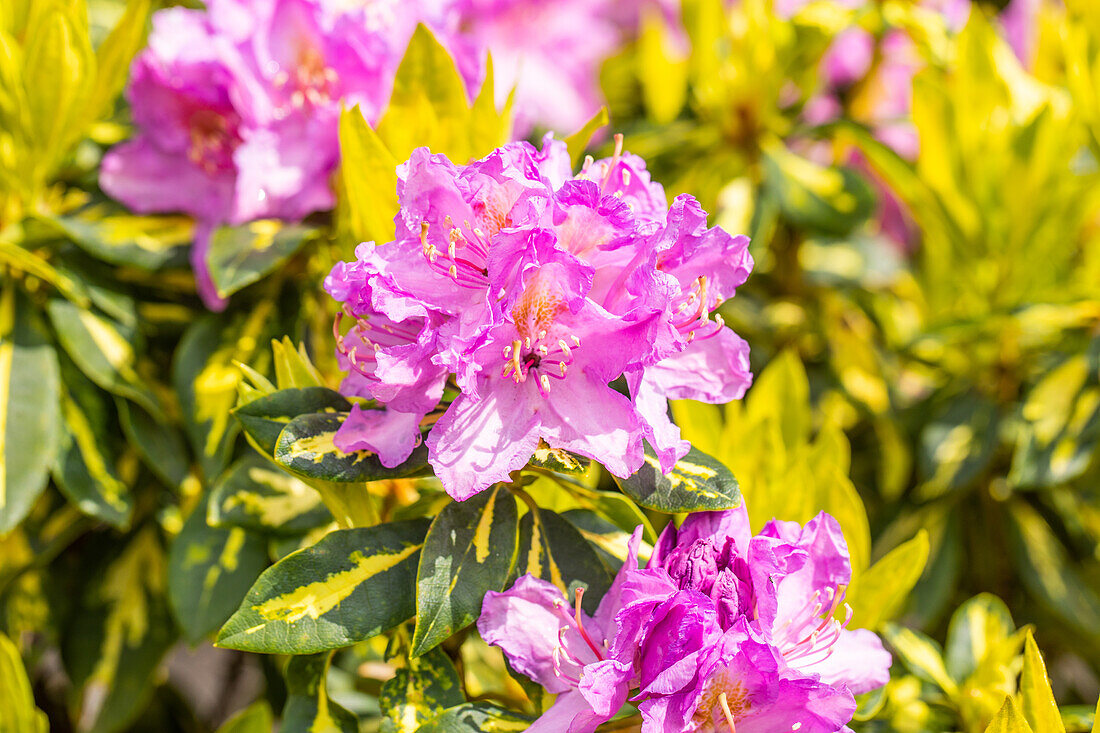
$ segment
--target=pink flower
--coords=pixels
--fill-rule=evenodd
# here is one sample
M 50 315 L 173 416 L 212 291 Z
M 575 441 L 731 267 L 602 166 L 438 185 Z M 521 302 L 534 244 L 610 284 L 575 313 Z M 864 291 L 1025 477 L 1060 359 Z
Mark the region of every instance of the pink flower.
M 643 718 L 642 732 L 735 730 L 750 733 L 796 730 L 812 733 L 839 733 L 856 710 L 854 695 L 882 686 L 889 679 L 890 658 L 873 632 L 849 629 L 835 618 L 851 574 L 847 548 L 835 519 L 823 513 L 805 525 L 773 521 L 754 537 L 743 509 L 690 515 L 679 529 L 670 524 L 661 535 L 645 570 L 639 570 L 634 559 L 636 532 L 625 564 L 591 620 L 578 611 L 570 617 L 562 594 L 553 586 L 526 576 L 507 592 L 487 594 L 478 628 L 487 642 L 500 646 L 514 668 L 560 696 L 554 706 L 535 723 L 532 730 L 591 731 L 617 711 L 629 691 Z
M 600 109 L 602 98 L 599 85 L 600 64 L 610 56 L 619 43 L 619 31 L 607 18 L 616 3 L 605 0 L 459 0 L 460 26 L 464 44 L 477 50 L 477 61 L 486 48 L 491 54 L 494 62 L 498 103 L 503 103 L 514 86 L 516 90 L 516 129 L 521 136 L 528 133 L 537 125 L 552 129 L 571 131 L 579 128 Z
M 606 161 L 591 161 L 574 177 L 564 145 L 548 136 L 541 152 L 524 142 L 507 145 L 463 167 L 421 148 L 399 168 L 397 238 L 391 243 L 359 246 L 357 262 L 337 265 L 326 286 L 356 323 L 340 343 L 347 364 L 356 368 L 344 390 L 376 399 L 390 410 L 418 417 L 390 421 L 372 415 L 369 426 L 358 411 L 337 434 L 338 446 L 376 450 L 388 466 L 404 460 L 422 435 L 416 420 L 436 412 L 428 438 L 429 460 L 448 492 L 461 500 L 508 476 L 527 462 L 540 441 L 601 461 L 614 475 L 628 476 L 642 465 L 644 439 L 654 443 L 668 468 L 689 449 L 672 431 L 663 407 L 666 397 L 727 401 L 741 395 L 749 382 L 747 344 L 708 315 L 745 280 L 752 265 L 745 238 L 706 228 L 705 215 L 691 197 L 679 197 L 669 210 L 660 186 L 651 182 L 640 158 L 619 154 Z M 458 395 L 433 410 L 446 381 L 452 380 Z M 369 435 L 383 426 L 402 425 L 403 437 Z M 608 386 L 625 374 L 633 400 Z
M 320 0 L 212 0 L 206 11 L 173 8 L 156 13 L 148 47 L 135 59 L 127 92 L 136 128 L 136 137 L 110 150 L 103 160 L 100 180 L 104 191 L 141 213 L 177 211 L 191 214 L 203 224 L 191 256 L 200 291 L 210 308 L 225 306 L 214 291 L 204 263 L 209 234 L 216 225 L 242 223 L 259 218 L 297 219 L 335 204 L 330 178 L 339 160 L 337 125 L 341 104 L 359 104 L 372 120 L 381 112 L 388 98 L 396 69 L 416 21 L 412 5 L 394 2 L 345 11 Z

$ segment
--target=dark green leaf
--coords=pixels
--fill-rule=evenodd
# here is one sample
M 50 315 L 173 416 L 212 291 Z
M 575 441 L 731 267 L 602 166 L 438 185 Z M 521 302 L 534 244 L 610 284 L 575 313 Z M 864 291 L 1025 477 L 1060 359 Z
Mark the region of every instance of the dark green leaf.
M 49 301 L 47 311 L 60 342 L 69 356 L 87 377 L 107 391 L 136 402 L 153 415 L 162 415 L 159 400 L 136 370 L 137 358 L 134 346 L 138 334 L 132 329 L 95 310 L 83 309 L 64 299 L 54 298 Z
M 191 218 L 183 216 L 143 216 L 131 214 L 122 207 L 111 202 L 100 202 L 85 207 L 77 212 L 50 220 L 73 242 L 96 258 L 118 265 L 128 265 L 152 271 L 168 265 L 184 265 L 187 261 L 187 249 L 194 239 L 194 224 Z
M 922 431 L 918 463 L 925 480 L 920 492 L 922 498 L 931 499 L 953 489 L 965 487 L 977 479 L 988 466 L 993 457 L 997 445 L 999 416 L 996 405 L 976 393 L 968 393 L 952 400 Z
M 7 288 L 0 295 L 0 430 L 0 514 L 0 536 L 19 524 L 46 486 L 49 468 L 58 451 L 60 385 L 58 356 L 33 314 L 32 306 Z
M 469 702 L 450 708 L 420 727 L 416 733 L 507 733 L 526 730 L 532 723 L 534 719 L 492 704 L 483 702 Z
M 358 733 L 359 727 L 355 716 L 329 699 L 326 687 L 326 680 L 331 656 L 330 652 L 317 654 L 290 657 L 285 674 L 288 694 L 280 728 L 281 733 Z
M 265 334 L 272 326 L 271 317 L 274 306 L 269 299 L 256 304 L 251 312 L 234 316 L 209 315 L 191 325 L 181 339 L 175 353 L 172 372 L 186 431 L 205 478 L 211 480 L 223 471 L 228 462 L 239 428 L 231 413 L 238 397 L 237 387 L 242 375 L 236 364 L 250 362 Z
M 111 424 L 104 393 L 89 382 L 66 359 L 65 386 L 61 399 L 62 429 L 59 452 L 53 468 L 53 475 L 63 493 L 84 513 L 120 528 L 126 527 L 129 523 L 133 505 L 130 489 L 119 477 L 116 470 L 117 457 L 113 437 L 115 426 Z
M 347 646 L 367 639 L 406 620 L 415 613 L 415 571 L 428 525 L 426 519 L 333 531 L 311 547 L 288 555 L 262 574 L 218 636 L 218 646 L 265 653 L 308 654 Z
M 420 657 L 406 658 L 399 654 L 394 661 L 403 664 L 396 671 L 395 675 L 383 685 L 379 701 L 383 716 L 380 733 L 414 733 L 422 723 L 433 718 L 445 709 L 465 702 L 459 675 L 448 655 L 439 648 L 435 648 Z
M 338 392 L 322 387 L 310 387 L 301 389 L 282 389 L 238 407 L 232 411 L 258 449 L 266 455 L 273 456 L 280 433 L 293 418 L 308 414 L 334 411 L 347 412 L 351 410 L 352 404 Z
M 218 480 L 212 492 L 208 518 L 211 525 L 240 527 L 268 533 L 298 535 L 332 521 L 332 516 L 323 504 L 317 491 L 258 456 L 250 455 L 233 464 Z
M 297 417 L 291 420 L 279 435 L 274 456 L 278 463 L 294 473 L 308 478 L 336 482 L 360 482 L 405 477 L 427 466 L 427 447 L 422 444 L 415 449 L 408 460 L 394 468 L 384 467 L 374 453 L 363 450 L 346 453 L 336 448 L 332 440 L 347 415 L 342 413 L 315 413 Z
M 559 515 L 549 510 L 539 509 L 537 521 L 533 510 L 524 515 L 520 524 L 520 541 L 515 576 L 530 574 L 551 582 L 561 588 L 571 603 L 578 587 L 586 588 L 581 605 L 589 614 L 593 613 L 612 582 L 611 574 L 596 552 L 575 527 Z
M 741 496 L 737 481 L 730 471 L 718 461 L 693 447 L 686 456 L 679 461 L 668 474 L 662 474 L 658 459 L 647 445 L 644 464 L 640 470 L 626 479 L 614 478 L 622 490 L 640 506 L 666 513 L 724 510 L 740 506 Z
M 260 220 L 237 226 L 222 226 L 213 232 L 206 258 L 212 280 L 220 297 L 226 297 L 272 272 L 318 234 L 316 229 L 300 225 L 287 225 L 275 220 Z
M 560 449 L 554 449 L 542 443 L 528 462 L 532 465 L 565 474 L 583 474 L 589 467 L 591 462 L 588 458 Z
M 122 552 L 105 562 L 94 556 L 86 574 L 89 580 L 79 601 L 79 609 L 66 629 L 63 650 L 67 671 L 80 694 L 78 707 L 81 729 L 90 733 L 114 733 L 125 730 L 146 705 L 152 694 L 158 678 L 156 671 L 169 648 L 175 643 L 177 633 L 165 599 L 166 570 L 164 552 L 155 529 L 146 527 L 133 536 Z
M 139 406 L 127 400 L 118 397 L 116 404 L 119 415 L 119 420 L 128 442 L 135 447 L 148 467 L 169 486 L 178 488 L 190 472 L 186 442 L 176 428 L 159 421 Z
M 505 485 L 499 484 L 463 502 L 454 502 L 446 506 L 431 525 L 421 555 L 417 581 L 417 621 L 412 643 L 412 656 L 424 653 L 477 619 L 486 591 L 502 591 L 517 557 L 518 512 L 515 499 Z
M 221 528 L 208 526 L 206 518 L 206 501 L 200 501 L 198 507 L 193 511 L 172 543 L 168 559 L 169 577 L 168 595 L 178 623 L 189 641 L 196 642 L 218 628 L 228 619 L 267 564 L 266 544 L 263 539 L 240 528 Z
M 851 169 L 824 167 L 799 156 L 779 145 L 764 151 L 763 159 L 766 185 L 779 204 L 784 218 L 798 227 L 826 234 L 844 235 L 866 220 L 874 210 L 875 202 L 874 194 L 867 183 Z

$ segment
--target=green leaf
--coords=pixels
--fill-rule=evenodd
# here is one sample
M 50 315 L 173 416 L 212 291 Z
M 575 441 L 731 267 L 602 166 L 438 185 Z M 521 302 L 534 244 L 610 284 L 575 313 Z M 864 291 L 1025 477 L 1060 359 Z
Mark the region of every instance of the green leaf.
M 280 728 L 281 733 L 358 733 L 359 727 L 355 716 L 331 700 L 326 689 L 326 680 L 332 653 L 326 653 L 291 657 L 288 663 L 285 674 L 288 694 Z
M 1011 696 L 1006 696 L 1004 703 L 989 725 L 985 728 L 985 733 L 1033 733 L 1033 730 L 1024 717 L 1017 708 Z
M 103 393 L 86 381 L 71 364 L 65 372 L 65 389 L 62 394 L 61 407 L 63 425 L 59 452 L 53 468 L 54 477 L 65 496 L 84 513 L 120 528 L 128 527 L 134 504 L 128 487 L 119 477 L 116 470 L 117 458 L 111 437 L 116 428 L 110 422 Z
M 1066 624 L 1081 633 L 1091 635 L 1100 625 L 1100 599 L 1078 572 L 1066 549 L 1046 521 L 1034 508 L 1022 501 L 1015 501 L 1011 503 L 1012 531 L 1011 536 L 1016 566 L 1026 588 Z
M 266 700 L 260 700 L 229 718 L 217 729 L 216 733 L 269 733 L 273 728 L 273 718 L 271 708 Z
M 940 648 L 934 641 L 917 631 L 890 623 L 883 628 L 883 636 L 894 649 L 905 666 L 917 677 L 937 685 L 949 696 L 953 696 L 957 691 L 957 683 L 947 671 Z
M 24 518 L 46 486 L 49 469 L 58 451 L 60 382 L 58 357 L 33 313 L 31 306 L 11 289 L 0 290 L 0 427 L 3 431 L 0 435 L 0 535 L 6 534 Z
M 951 400 L 944 410 L 926 425 L 921 435 L 918 464 L 927 480 L 920 490 L 922 498 L 932 499 L 951 490 L 968 486 L 983 474 L 993 458 L 998 442 L 999 415 L 996 405 L 973 391 Z
M 309 226 L 285 224 L 276 220 L 258 220 L 243 225 L 218 227 L 212 234 L 206 260 L 210 274 L 219 296 L 225 298 L 262 278 L 276 269 L 306 244 L 318 236 L 318 230 Z
M 396 187 L 398 161 L 367 122 L 359 107 L 342 110 L 339 125 L 339 136 L 341 157 L 340 178 L 344 194 L 341 201 L 344 206 L 353 239 L 358 242 L 388 242 L 393 240 L 395 235 L 394 217 L 398 210 Z
M 609 123 L 608 109 L 602 106 L 599 111 L 583 125 L 581 129 L 569 136 L 565 140 L 573 168 L 576 169 L 579 165 L 590 141 L 595 132 Z
M 519 555 L 516 562 L 515 577 L 530 574 L 548 581 L 560 588 L 571 604 L 578 588 L 585 588 L 581 605 L 587 613 L 593 613 L 612 582 L 612 575 L 595 550 L 572 524 L 561 516 L 551 511 L 539 508 L 536 515 L 534 508 L 525 514 L 520 523 Z
M 782 352 L 770 362 L 750 389 L 746 399 L 746 408 L 750 415 L 766 415 L 775 420 L 780 429 L 783 445 L 791 449 L 805 443 L 809 438 L 813 419 L 808 379 L 805 368 L 796 352 L 789 349 Z
M 230 617 L 254 582 L 267 565 L 266 544 L 262 538 L 238 527 L 222 528 L 209 526 L 206 517 L 206 501 L 202 500 L 184 523 L 183 528 L 172 542 L 168 560 L 169 577 L 168 596 L 176 618 L 187 639 L 194 644 L 219 627 Z
M 799 228 L 840 236 L 847 234 L 867 219 L 874 210 L 875 198 L 868 184 L 855 172 L 846 168 L 823 167 L 791 152 L 781 142 L 764 146 L 763 159 L 766 185 L 778 201 L 785 219 Z
M 64 299 L 54 298 L 47 303 L 47 311 L 60 342 L 68 355 L 84 374 L 103 389 L 114 394 L 134 401 L 151 414 L 158 416 L 163 415 L 159 400 L 136 370 L 137 356 L 134 347 L 137 337 L 135 330 L 91 309 L 83 309 Z
M 230 412 L 237 402 L 237 387 L 242 374 L 236 364 L 248 362 L 257 349 L 265 332 L 269 329 L 274 303 L 269 299 L 258 303 L 250 313 L 233 315 L 208 315 L 190 326 L 179 341 L 173 361 L 173 384 L 179 399 L 184 425 L 204 476 L 208 479 L 218 476 L 228 463 L 239 427 Z
M 448 504 L 432 523 L 421 554 L 417 578 L 417 619 L 410 653 L 417 657 L 477 620 L 486 591 L 502 591 L 515 563 L 518 537 L 518 511 L 514 497 L 504 484 L 499 484 L 464 501 Z
M 125 730 L 147 704 L 158 679 L 156 671 L 167 651 L 176 641 L 175 627 L 166 602 L 166 571 L 164 554 L 155 528 L 147 526 L 132 537 L 127 546 L 104 566 L 97 562 L 86 574 L 91 579 L 78 603 L 79 611 L 65 630 L 66 635 L 62 649 L 68 671 L 80 693 L 78 712 L 82 730 L 92 733 L 114 733 Z
M 630 477 L 623 479 L 615 477 L 615 481 L 627 495 L 642 507 L 666 513 L 690 512 L 707 510 L 714 511 L 734 508 L 740 505 L 741 497 L 737 480 L 727 468 L 715 459 L 694 448 L 674 466 L 668 474 L 662 474 L 658 459 L 647 444 L 644 464 L 640 470 Z
M 402 665 L 396 671 L 394 677 L 384 683 L 379 700 L 383 716 L 379 733 L 415 733 L 424 722 L 432 719 L 445 709 L 465 703 L 459 675 L 452 661 L 442 649 L 436 648 L 420 656 L 408 658 L 398 654 L 394 660 Z
M 572 509 L 561 513 L 561 517 L 570 523 L 593 548 L 604 565 L 610 571 L 618 571 L 627 556 L 631 534 L 605 519 L 595 512 L 585 509 Z
M 569 474 L 584 474 L 591 465 L 591 461 L 586 457 L 571 453 L 561 449 L 552 448 L 544 443 L 541 443 L 529 461 L 531 465 L 536 466 L 560 473 Z
M 33 693 L 18 648 L 4 635 L 0 633 L 0 730 L 16 733 L 49 733 L 49 721 L 44 712 L 36 708 Z
M 530 727 L 534 719 L 486 702 L 468 702 L 446 710 L 433 720 L 426 723 L 418 729 L 416 733 L 511 733 L 525 730 Z
M 352 406 L 350 402 L 337 392 L 323 387 L 310 387 L 301 389 L 283 389 L 239 406 L 232 411 L 258 450 L 268 456 L 274 456 L 279 435 L 291 420 L 301 415 L 330 412 L 349 412 Z
M 1097 706 L 1096 710 L 1094 714 L 1094 720 L 1091 733 L 1100 733 L 1100 699 L 1098 699 Z
M 190 470 L 187 448 L 185 441 L 177 429 L 169 424 L 160 422 L 141 407 L 127 400 L 117 397 L 115 402 L 119 415 L 119 421 L 129 444 L 135 447 L 147 466 L 169 486 L 179 488 L 188 475 Z
M 331 532 L 313 546 L 289 555 L 261 574 L 239 608 L 222 629 L 216 642 L 220 647 L 265 653 L 306 654 L 348 646 L 381 633 L 412 617 L 415 612 L 415 581 L 417 564 L 428 524 L 425 519 Z
M 187 249 L 194 239 L 194 222 L 187 216 L 144 216 L 132 214 L 117 204 L 104 201 L 91 204 L 77 211 L 48 220 L 75 244 L 96 258 L 118 265 L 131 266 L 147 270 L 156 270 L 169 265 L 181 265 L 187 263 Z
M 955 680 L 964 681 L 974 672 L 993 649 L 1014 633 L 1016 626 L 1007 607 L 998 597 L 983 592 L 961 605 L 952 616 L 948 629 L 945 653 L 946 669 Z
M 1079 477 L 1089 468 L 1100 439 L 1100 348 L 1100 342 L 1095 342 L 1087 354 L 1079 354 L 1063 362 L 1049 372 L 1031 389 L 1021 407 L 1022 426 L 1009 477 L 1012 485 L 1046 487 L 1063 485 Z
M 1051 688 L 1045 664 L 1031 632 L 1028 631 L 1025 642 L 1023 668 L 1020 683 L 1020 691 L 1023 714 L 1033 729 L 1045 733 L 1067 733 Z
M 930 550 L 928 534 L 923 528 L 916 536 L 892 550 L 860 576 L 851 600 L 854 611 L 851 623 L 853 628 L 877 629 L 884 622 L 892 619 L 900 610 L 909 593 L 921 576 L 927 562 Z
M 273 534 L 298 535 L 331 522 L 332 518 L 316 490 L 257 456 L 252 455 L 237 461 L 218 480 L 213 489 L 209 507 L 208 520 L 211 525 L 222 527 L 236 527 Z
M 319 372 L 308 357 L 304 344 L 300 343 L 296 347 L 289 337 L 285 336 L 280 340 L 274 338 L 271 343 L 277 389 L 287 389 L 291 388 L 304 389 L 323 386 L 324 382 Z
M 333 444 L 334 435 L 346 417 L 345 413 L 315 413 L 296 417 L 289 422 L 279 435 L 274 455 L 276 461 L 293 473 L 309 478 L 333 482 L 361 482 L 405 477 L 427 466 L 427 447 L 421 443 L 407 460 L 394 468 L 384 467 L 376 455 L 364 449 L 345 454 Z

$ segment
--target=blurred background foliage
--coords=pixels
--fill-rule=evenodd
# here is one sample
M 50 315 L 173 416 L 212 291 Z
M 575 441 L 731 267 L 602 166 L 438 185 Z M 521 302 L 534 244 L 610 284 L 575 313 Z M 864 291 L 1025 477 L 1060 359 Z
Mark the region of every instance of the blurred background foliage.
M 724 227 L 752 235 L 756 271 L 721 314 L 752 346 L 756 384 L 745 401 L 724 407 L 676 403 L 672 413 L 688 438 L 737 474 L 756 527 L 772 516 L 804 521 L 822 508 L 840 518 L 853 553 L 855 624 L 882 631 L 895 653 L 894 679 L 862 702 L 856 731 L 981 731 L 1018 713 L 1037 731 L 1058 729 L 1036 711 L 1048 675 L 1067 731 L 1089 731 L 1100 684 L 1100 7 L 1091 0 L 1036 3 L 1032 43 L 1020 59 L 1002 38 L 997 3 L 975 4 L 966 26 L 954 27 L 922 4 L 893 0 L 854 4 L 816 0 L 782 16 L 770 0 L 684 0 L 679 14 L 644 5 L 638 35 L 602 67 L 610 121 L 671 193 L 692 192 Z M 366 505 L 351 488 L 293 477 L 255 455 L 268 413 L 256 405 L 275 390 L 335 388 L 339 381 L 330 339 L 334 306 L 319 288 L 324 274 L 359 241 L 392 232 L 392 165 L 421 143 L 466 160 L 507 139 L 507 116 L 484 101 L 435 109 L 440 125 L 426 125 L 397 98 L 375 131 L 349 112 L 340 126 L 344 157 L 337 211 L 292 225 L 267 220 L 217 231 L 208 260 L 216 287 L 232 304 L 223 314 L 203 310 L 186 263 L 194 225 L 185 217 L 132 215 L 98 191 L 95 172 L 104 149 L 128 136 L 128 114 L 119 95 L 155 7 L 144 0 L 7 0 L 0 5 L 0 688 L 0 730 L 159 731 L 224 731 L 306 730 L 322 716 L 338 730 L 415 730 L 438 709 L 492 701 L 535 714 L 545 703 L 506 672 L 501 657 L 471 634 L 405 663 L 412 627 L 335 653 L 287 658 L 214 649 L 209 642 L 269 563 L 373 512 L 395 520 L 436 515 L 448 500 L 430 478 L 375 481 Z M 568 482 L 542 478 L 526 490 L 609 568 L 622 555 L 624 526 L 643 522 L 649 542 L 668 517 L 624 505 L 596 469 Z M 860 77 L 829 86 L 822 69 L 835 42 L 854 27 L 875 39 L 870 64 Z M 900 109 L 883 101 L 899 90 L 890 70 L 902 32 L 913 88 Z M 404 80 L 431 95 L 452 77 Z M 444 692 L 458 678 L 466 696 Z M 579 157 L 588 135 L 570 141 Z

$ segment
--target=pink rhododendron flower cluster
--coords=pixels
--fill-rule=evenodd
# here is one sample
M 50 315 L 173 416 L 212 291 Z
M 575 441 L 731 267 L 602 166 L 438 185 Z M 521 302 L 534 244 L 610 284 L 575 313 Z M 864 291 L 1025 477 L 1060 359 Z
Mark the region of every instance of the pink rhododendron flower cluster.
M 599 109 L 598 66 L 618 43 L 618 31 L 601 15 L 606 8 L 599 2 L 528 0 L 474 0 L 342 2 L 338 0 L 209 0 L 206 10 L 171 8 L 156 13 L 147 48 L 135 58 L 127 94 L 136 128 L 135 138 L 111 149 L 104 158 L 100 179 L 103 190 L 139 213 L 181 212 L 193 215 L 201 223 L 191 257 L 201 295 L 209 307 L 222 308 L 204 261 L 213 227 L 265 218 L 296 220 L 335 205 L 330 178 L 339 161 L 338 122 L 341 107 L 358 104 L 369 121 L 376 122 L 388 101 L 396 71 L 417 23 L 426 23 L 453 54 L 470 91 L 477 88 L 485 74 L 486 51 L 493 53 L 500 101 L 517 85 L 516 113 L 522 133 L 538 123 L 574 130 Z
M 629 476 L 643 464 L 643 440 L 649 440 L 666 472 L 689 448 L 667 416 L 667 397 L 722 403 L 742 396 L 750 381 L 747 344 L 710 313 L 745 281 L 752 267 L 747 238 L 707 226 L 705 213 L 691 196 L 678 196 L 669 207 L 662 186 L 651 181 L 642 159 L 624 152 L 586 165 L 574 176 L 565 144 L 547 135 L 541 151 L 526 143 L 513 143 L 465 166 L 419 148 L 398 170 L 399 211 L 394 242 L 360 244 L 356 261 L 337 265 L 326 280 L 326 290 L 344 306 L 337 326 L 340 360 L 349 373 L 342 391 L 374 400 L 385 409 L 354 409 L 335 437 L 338 448 L 374 450 L 387 467 L 404 462 L 421 439 L 422 427 L 432 424 L 427 440 L 429 461 L 449 494 L 462 501 L 525 465 L 541 441 L 597 460 L 617 476 Z M 608 385 L 622 376 L 630 397 Z
M 837 521 L 823 512 L 804 526 L 773 520 L 753 537 L 744 507 L 731 511 L 690 515 L 679 529 L 670 524 L 663 532 L 645 569 L 638 569 L 635 557 L 641 529 L 631 538 L 627 560 L 592 618 L 580 609 L 580 593 L 574 609 L 557 586 L 526 574 L 504 593 L 487 592 L 478 626 L 483 639 L 502 648 L 512 667 L 559 696 L 552 707 L 528 730 L 583 733 L 612 718 L 629 698 L 642 714 L 642 732 L 735 730 L 739 733 L 836 733 L 845 729 L 857 706 L 853 696 L 884 685 L 889 677 L 890 658 L 875 633 L 847 628 L 852 612 L 842 601 L 852 574 L 848 550 Z M 843 622 L 835 617 L 840 608 L 848 609 Z
M 371 120 L 380 113 L 389 95 L 394 73 L 417 21 L 426 19 L 412 5 L 393 0 L 358 7 L 314 0 L 211 0 L 206 11 L 172 8 L 156 13 L 148 46 L 134 61 L 127 95 L 137 130 L 135 138 L 110 150 L 103 160 L 100 182 L 106 192 L 140 213 L 175 211 L 191 214 L 202 224 L 191 256 L 201 294 L 211 308 L 221 305 L 207 274 L 204 260 L 212 227 L 226 223 L 241 223 L 264 217 L 296 219 L 335 204 L 329 178 L 338 161 L 337 126 L 341 105 L 359 104 Z

